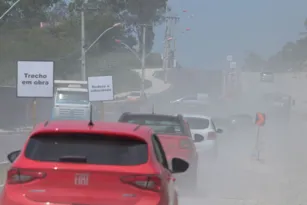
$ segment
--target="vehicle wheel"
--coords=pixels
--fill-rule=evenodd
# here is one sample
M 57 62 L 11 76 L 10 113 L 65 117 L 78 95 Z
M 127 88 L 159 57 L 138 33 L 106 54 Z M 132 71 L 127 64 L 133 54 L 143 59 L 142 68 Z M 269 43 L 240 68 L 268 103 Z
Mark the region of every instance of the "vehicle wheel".
M 187 178 L 188 179 L 187 183 L 187 187 L 189 191 L 189 192 L 193 192 L 193 193 L 197 190 L 198 186 L 197 187 L 198 183 L 198 177 L 197 166 L 195 163 L 192 168 L 191 166 L 192 169 L 191 169 Z

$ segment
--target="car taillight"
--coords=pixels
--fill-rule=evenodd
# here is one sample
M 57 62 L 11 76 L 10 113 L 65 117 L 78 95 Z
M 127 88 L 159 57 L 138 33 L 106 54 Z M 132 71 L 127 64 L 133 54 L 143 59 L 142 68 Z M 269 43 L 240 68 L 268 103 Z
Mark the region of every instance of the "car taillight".
M 192 144 L 190 140 L 189 140 L 183 139 L 185 140 L 180 140 L 180 148 L 185 149 L 192 149 Z
M 209 132 L 208 134 L 208 138 L 206 139 L 211 140 L 216 140 L 216 133 L 214 132 Z
M 130 175 L 122 177 L 121 176 L 121 181 L 124 183 L 132 185 L 138 188 L 158 192 L 161 190 L 162 181 L 159 175 Z
M 7 183 L 10 184 L 21 184 L 30 182 L 37 179 L 41 179 L 45 177 L 46 177 L 46 173 L 39 171 L 24 169 L 15 168 L 11 168 L 7 173 Z

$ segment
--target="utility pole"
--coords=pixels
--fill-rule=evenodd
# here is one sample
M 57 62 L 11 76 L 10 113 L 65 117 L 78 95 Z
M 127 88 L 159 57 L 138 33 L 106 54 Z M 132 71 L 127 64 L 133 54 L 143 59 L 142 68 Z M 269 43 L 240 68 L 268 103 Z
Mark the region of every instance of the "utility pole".
M 171 50 L 172 52 L 172 61 L 171 63 L 173 69 L 175 65 L 175 58 L 176 44 L 176 40 L 175 33 L 176 25 L 179 21 L 180 18 L 177 16 L 171 16 L 171 34 L 173 43 L 172 46 Z
M 86 68 L 85 47 L 85 18 L 84 11 L 85 9 L 84 4 L 83 2 L 81 9 L 81 79 L 84 81 L 86 81 Z
M 162 65 L 164 72 L 164 79 L 165 77 L 164 81 L 166 84 L 167 80 L 167 66 L 168 62 L 167 64 L 168 55 L 167 57 L 168 53 L 167 49 L 168 33 L 169 25 L 169 21 L 167 17 L 168 13 L 168 3 L 166 0 L 165 15 L 166 15 L 165 18 L 165 28 L 164 45 L 163 58 Z
M 144 97 L 145 95 L 144 90 L 145 92 L 145 68 L 146 52 L 146 26 L 148 25 L 142 25 L 143 32 L 142 47 L 142 56 L 141 60 L 142 68 L 141 66 L 142 71 L 141 76 L 142 76 L 141 83 L 141 97 Z
M 175 25 L 179 21 L 179 17 L 177 16 L 166 16 L 166 26 L 165 30 L 164 49 L 163 64 L 163 68 L 165 73 L 164 78 L 164 82 L 167 82 L 168 80 L 168 73 L 170 65 L 170 60 L 172 60 L 171 67 L 174 67 L 175 61 L 174 63 L 175 58 L 176 42 L 174 27 Z M 173 44 L 171 44 L 171 41 L 173 41 Z M 170 54 L 170 53 L 172 53 L 171 57 Z M 172 59 L 169 58 L 172 57 Z
M 165 32 L 164 49 L 163 64 L 163 68 L 165 72 L 165 77 L 164 81 L 167 82 L 168 80 L 168 75 L 170 60 L 170 53 L 172 52 L 174 56 L 175 48 L 174 28 L 173 28 L 175 24 L 179 21 L 179 17 L 175 16 L 166 16 L 166 28 Z M 172 39 L 174 41 L 173 48 L 172 47 L 171 43 Z M 174 60 L 173 58 L 172 60 Z M 172 64 L 174 64 L 173 62 Z
M 86 69 L 86 53 L 87 51 L 86 46 L 85 25 L 85 11 L 88 10 L 98 10 L 98 8 L 90 8 L 86 5 L 88 2 L 88 0 L 84 0 L 84 2 L 82 2 L 81 8 L 78 8 L 76 9 L 80 11 L 81 19 L 81 80 L 85 81 L 87 80 Z

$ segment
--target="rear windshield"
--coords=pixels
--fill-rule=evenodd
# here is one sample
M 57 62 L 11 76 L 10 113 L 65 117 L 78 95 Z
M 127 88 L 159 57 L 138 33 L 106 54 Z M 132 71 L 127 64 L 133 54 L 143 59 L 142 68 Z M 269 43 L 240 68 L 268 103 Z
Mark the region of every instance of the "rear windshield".
M 188 123 L 190 127 L 190 129 L 207 129 L 209 126 L 209 120 L 207 119 L 192 117 L 185 117 L 185 119 Z
M 273 75 L 273 73 L 269 72 L 264 72 L 260 74 L 264 75 Z
M 140 96 L 140 93 L 138 92 L 132 92 L 128 95 L 131 96 Z
M 135 124 L 144 125 L 151 127 L 157 134 L 168 134 L 181 135 L 185 135 L 183 126 L 177 118 L 172 116 L 168 116 L 148 115 L 128 115 L 119 121 Z
M 88 93 L 86 92 L 81 92 L 63 91 L 58 91 L 56 95 L 56 103 L 61 104 L 89 104 L 88 95 Z
M 125 137 L 125 136 L 120 137 L 116 136 L 107 136 L 88 134 L 66 133 L 64 134 L 42 134 L 34 136 L 28 142 L 25 152 L 25 157 L 37 161 L 60 162 L 62 157 L 82 157 L 86 158 L 86 164 L 112 165 L 137 165 L 146 163 L 148 159 L 148 150 L 146 142 Z

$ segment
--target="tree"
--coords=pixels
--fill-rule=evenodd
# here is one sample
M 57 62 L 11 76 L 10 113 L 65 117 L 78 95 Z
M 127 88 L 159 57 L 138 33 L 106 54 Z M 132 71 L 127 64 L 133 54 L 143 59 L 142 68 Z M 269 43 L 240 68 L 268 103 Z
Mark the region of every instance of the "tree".
M 165 11 L 166 5 L 167 0 L 128 0 L 124 1 L 116 0 L 105 0 L 111 9 L 117 13 L 120 20 L 126 24 L 126 29 L 136 34 L 138 43 L 142 48 L 142 37 L 143 31 L 140 25 L 144 24 L 148 25 L 146 33 L 146 51 L 149 52 L 152 48 L 155 35 L 154 36 L 153 27 L 154 26 L 161 23 L 163 19 Z
M 76 67 L 80 67 L 80 57 L 81 53 L 80 44 L 80 10 L 83 0 L 74 0 L 70 1 L 62 0 L 22 0 L 6 17 L 0 24 L 1 28 L 0 37 L 0 64 L 1 68 L 6 70 L 4 73 L 16 75 L 16 60 L 51 60 L 55 61 L 56 69 L 57 73 L 67 73 L 76 71 Z M 89 0 L 86 6 L 85 16 L 86 26 L 86 46 L 88 46 L 106 29 L 118 22 L 125 23 L 125 26 L 121 28 L 115 28 L 106 33 L 90 51 L 87 55 L 87 61 L 90 65 L 90 61 L 93 57 L 100 58 L 106 53 L 114 51 L 120 47 L 114 43 L 114 38 L 120 39 L 131 47 L 138 43 L 142 44 L 142 32 L 140 24 L 147 24 L 146 38 L 147 52 L 151 50 L 153 44 L 154 36 L 153 26 L 159 23 L 163 18 L 163 14 L 166 0 L 158 0 L 154 1 L 146 0 L 107 0 L 103 1 L 97 0 Z M 0 0 L 0 12 L 4 12 L 12 4 L 12 0 Z M 39 26 L 41 22 L 48 22 L 51 26 L 41 29 Z
M 6 29 L 11 28 L 30 28 L 38 26 L 41 22 L 45 22 L 47 19 L 47 15 L 48 11 L 60 0 L 22 0 L 17 4 L 3 20 Z M 10 7 L 15 1 L 9 0 L 1 0 L 2 2 L 2 7 L 0 2 L 0 12 L 2 13 Z
M 244 61 L 244 67 L 246 70 L 253 71 L 261 71 L 263 68 L 265 64 L 265 60 L 259 55 L 253 52 L 250 52 L 247 56 Z

